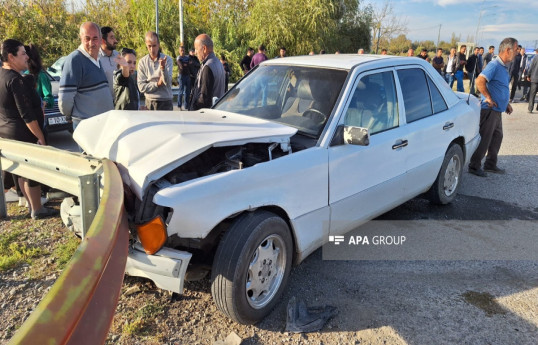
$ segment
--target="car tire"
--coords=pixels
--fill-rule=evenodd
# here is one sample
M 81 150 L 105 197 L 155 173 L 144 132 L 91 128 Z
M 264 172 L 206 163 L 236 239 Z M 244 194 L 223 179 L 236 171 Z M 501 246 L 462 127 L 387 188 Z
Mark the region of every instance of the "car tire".
M 463 156 L 463 152 L 459 144 L 452 144 L 446 152 L 442 165 L 438 175 L 428 194 L 430 201 L 435 204 L 439 204 L 443 205 L 452 202 L 456 196 L 461 184 L 461 180 L 463 172 L 463 167 L 464 163 Z
M 235 321 L 241 324 L 253 324 L 263 319 L 273 308 L 281 296 L 286 286 L 291 268 L 293 248 L 292 238 L 287 223 L 280 217 L 273 213 L 265 211 L 247 212 L 236 220 L 224 235 L 215 254 L 212 270 L 211 283 L 211 292 L 218 309 Z

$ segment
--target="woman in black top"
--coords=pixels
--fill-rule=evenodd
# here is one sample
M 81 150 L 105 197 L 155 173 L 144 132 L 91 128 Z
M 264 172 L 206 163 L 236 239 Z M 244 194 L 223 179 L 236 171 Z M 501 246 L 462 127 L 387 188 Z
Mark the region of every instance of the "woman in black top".
M 30 75 L 25 78 L 20 74 L 28 68 L 26 51 L 22 43 L 12 39 L 8 39 L 2 42 L 0 57 L 3 65 L 0 71 L 0 137 L 4 138 L 45 145 L 45 139 L 41 128 L 43 117 L 40 98 L 34 87 L 33 77 Z M 41 218 L 55 214 L 55 210 L 43 207 L 41 203 L 41 189 L 39 184 L 25 178 L 19 178 L 19 184 L 30 205 L 30 212 L 33 219 Z

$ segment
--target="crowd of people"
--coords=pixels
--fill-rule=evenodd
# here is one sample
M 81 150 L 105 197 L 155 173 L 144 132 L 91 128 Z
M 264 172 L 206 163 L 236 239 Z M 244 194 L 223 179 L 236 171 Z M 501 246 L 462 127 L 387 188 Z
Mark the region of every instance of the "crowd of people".
M 58 105 L 61 112 L 75 129 L 81 121 L 113 109 L 126 110 L 173 110 L 172 77 L 173 59 L 162 52 L 158 33 L 150 31 L 145 34 L 146 55 L 137 62 L 137 54 L 134 49 L 124 48 L 119 53 L 116 49 L 118 42 L 113 28 L 106 26 L 101 28 L 94 22 L 85 22 L 79 28 L 80 47 L 68 55 L 63 66 L 58 95 Z M 479 176 L 486 176 L 479 163 L 488 152 L 484 170 L 499 173 L 503 172 L 496 164 L 496 157 L 502 137 L 501 112 L 512 113 L 511 105 L 520 80 L 525 80 L 522 100 L 529 100 L 529 112 L 533 112 L 535 95 L 538 89 L 538 59 L 529 60 L 521 46 L 512 47 L 515 39 L 501 42 L 498 56 L 494 58 L 495 46 L 490 46 L 486 54 L 483 47 L 477 47 L 467 59 L 465 44 L 457 51 L 453 47 L 445 60 L 442 49 L 438 49 L 435 56 L 431 60 L 425 48 L 416 56 L 429 62 L 451 87 L 456 82 L 458 91 L 464 91 L 463 80 L 465 71 L 470 79 L 470 93 L 482 93 L 482 111 L 489 120 L 480 122 L 482 141 L 471 161 L 469 171 Z M 2 42 L 1 52 L 2 68 L 0 72 L 0 137 L 46 145 L 43 129 L 43 109 L 54 105 L 50 82 L 44 73 L 38 49 L 32 44 L 25 46 L 17 40 L 7 39 Z M 223 53 L 218 59 L 214 52 L 213 42 L 207 34 L 201 34 L 194 40 L 194 49 L 187 50 L 183 45 L 179 47 L 177 59 L 179 92 L 176 106 L 181 110 L 195 110 L 211 107 L 215 98 L 220 98 L 227 90 L 230 73 L 230 67 Z M 17 194 L 21 206 L 27 205 L 32 218 L 37 219 L 55 214 L 55 210 L 42 206 L 47 200 L 42 198 L 40 183 L 15 176 L 11 177 L 6 173 L 4 179 L 7 194 Z M 258 64 L 268 59 L 265 46 L 259 45 L 256 53 L 249 47 L 240 63 L 243 73 L 247 73 Z M 500 94 L 497 88 L 512 81 L 510 96 Z M 286 47 L 280 47 L 277 58 L 287 57 Z M 140 93 L 144 94 L 146 106 L 140 106 Z M 410 48 L 407 55 L 414 57 L 414 49 Z M 502 70 L 507 70 L 506 76 L 499 77 Z M 387 55 L 387 49 L 381 49 L 381 55 Z M 365 54 L 361 47 L 357 54 Z

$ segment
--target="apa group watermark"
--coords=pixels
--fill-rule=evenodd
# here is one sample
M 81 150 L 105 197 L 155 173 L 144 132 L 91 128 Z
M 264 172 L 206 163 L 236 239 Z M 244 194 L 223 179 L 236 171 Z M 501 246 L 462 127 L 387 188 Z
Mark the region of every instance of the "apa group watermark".
M 329 236 L 329 242 L 333 242 L 335 245 L 339 245 L 341 243 L 347 243 L 347 245 L 385 245 L 389 246 L 393 245 L 397 246 L 402 245 L 406 242 L 407 238 L 403 235 L 380 235 L 370 236 L 370 237 L 366 235 L 362 236 L 358 235 L 349 235 L 347 241 L 345 236 Z
M 327 234 L 328 241 L 322 246 L 322 259 L 327 260 L 534 260 L 538 261 L 538 221 L 529 220 L 474 221 L 456 220 L 413 220 L 395 221 L 375 220 L 366 223 L 344 234 Z M 335 222 L 332 226 L 338 230 L 345 231 L 345 225 Z

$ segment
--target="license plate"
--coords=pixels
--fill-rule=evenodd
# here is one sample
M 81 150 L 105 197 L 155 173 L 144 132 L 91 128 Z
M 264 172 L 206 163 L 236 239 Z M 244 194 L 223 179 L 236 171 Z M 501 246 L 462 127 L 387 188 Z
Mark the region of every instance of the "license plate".
M 67 122 L 66 118 L 63 116 L 61 117 L 57 117 L 49 118 L 48 120 L 48 124 L 51 125 L 62 124 L 66 124 Z

